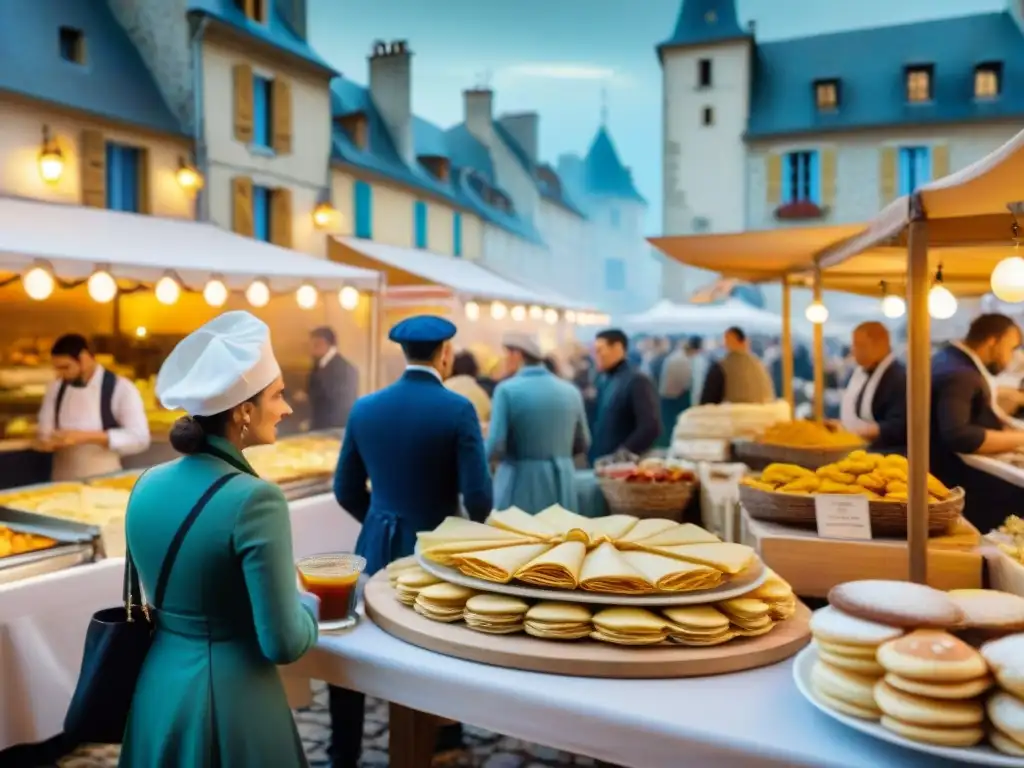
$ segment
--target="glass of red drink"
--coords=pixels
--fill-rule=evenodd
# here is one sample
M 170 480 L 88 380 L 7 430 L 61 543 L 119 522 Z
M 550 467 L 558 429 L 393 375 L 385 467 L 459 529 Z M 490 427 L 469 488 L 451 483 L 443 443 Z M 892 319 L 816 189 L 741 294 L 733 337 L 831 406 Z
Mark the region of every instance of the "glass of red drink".
M 297 566 L 300 583 L 305 590 L 317 596 L 320 601 L 320 616 L 319 625 L 322 630 L 338 630 L 347 629 L 355 625 L 357 621 L 355 594 L 357 583 L 366 566 L 366 559 L 353 553 L 326 553 L 307 557 L 298 561 Z

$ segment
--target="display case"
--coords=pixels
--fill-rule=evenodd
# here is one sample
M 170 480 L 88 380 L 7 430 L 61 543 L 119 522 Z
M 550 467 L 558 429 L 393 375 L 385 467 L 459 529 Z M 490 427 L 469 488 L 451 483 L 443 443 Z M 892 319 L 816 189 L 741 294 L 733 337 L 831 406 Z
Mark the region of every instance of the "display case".
M 14 509 L 0 505 L 0 543 L 20 539 L 20 546 L 0 546 L 0 584 L 5 584 L 90 562 L 105 554 L 99 527 Z

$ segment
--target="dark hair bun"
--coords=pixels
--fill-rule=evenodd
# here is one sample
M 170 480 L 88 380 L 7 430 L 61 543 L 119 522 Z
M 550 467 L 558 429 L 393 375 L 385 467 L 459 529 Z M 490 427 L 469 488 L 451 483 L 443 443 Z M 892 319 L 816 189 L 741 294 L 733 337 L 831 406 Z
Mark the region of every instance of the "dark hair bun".
M 187 455 L 199 452 L 206 440 L 206 435 L 202 425 L 196 420 L 188 416 L 177 419 L 170 432 L 169 439 L 172 447 L 180 453 Z

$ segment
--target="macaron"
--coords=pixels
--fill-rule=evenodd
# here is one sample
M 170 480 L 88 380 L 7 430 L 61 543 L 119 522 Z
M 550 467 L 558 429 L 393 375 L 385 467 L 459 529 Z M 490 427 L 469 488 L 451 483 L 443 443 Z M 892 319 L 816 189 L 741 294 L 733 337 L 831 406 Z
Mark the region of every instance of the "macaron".
M 908 679 L 934 683 L 948 683 L 968 681 L 987 676 L 988 666 L 979 652 L 959 639 L 941 630 L 918 630 L 879 646 L 876 659 L 889 672 Z
M 980 649 L 981 654 L 993 671 L 999 684 L 1005 689 L 1024 699 L 1024 634 L 1016 634 L 986 643 Z
M 830 605 L 852 616 L 890 626 L 906 628 L 931 628 L 946 629 L 960 627 L 964 619 L 963 611 L 947 593 L 927 586 L 910 582 L 885 580 L 859 580 L 838 585 L 829 590 L 828 599 Z
M 986 711 L 991 722 L 998 731 L 1024 748 L 1024 702 L 1005 691 L 998 691 L 988 698 L 986 706 Z
M 948 591 L 948 596 L 954 601 L 964 614 L 963 627 L 971 629 L 978 629 L 1001 632 L 1015 632 L 1024 630 L 1024 597 L 996 590 L 976 589 L 961 589 Z
M 902 629 L 851 616 L 832 606 L 827 606 L 814 612 L 810 621 L 810 629 L 815 639 L 842 645 L 877 647 L 883 643 L 903 635 Z

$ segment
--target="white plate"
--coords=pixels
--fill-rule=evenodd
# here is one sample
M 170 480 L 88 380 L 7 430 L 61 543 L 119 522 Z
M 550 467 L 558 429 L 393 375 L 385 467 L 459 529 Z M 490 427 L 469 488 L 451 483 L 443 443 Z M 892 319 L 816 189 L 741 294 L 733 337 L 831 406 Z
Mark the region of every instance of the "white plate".
M 883 727 L 879 723 L 855 718 L 833 710 L 815 697 L 811 688 L 811 671 L 818 657 L 815 647 L 811 645 L 799 652 L 795 659 L 793 670 L 794 681 L 801 694 L 816 708 L 830 717 L 854 729 L 883 741 L 898 745 L 914 751 L 930 754 L 967 764 L 1024 768 L 1024 758 L 1015 757 L 1001 753 L 984 743 L 976 747 L 964 748 L 944 747 L 910 740 Z
M 482 591 L 535 599 L 608 605 L 655 606 L 672 606 L 706 604 L 740 596 L 763 584 L 768 576 L 768 571 L 759 560 L 759 570 L 756 575 L 739 581 L 731 581 L 712 589 L 677 593 L 632 596 L 583 590 L 568 590 L 538 587 L 516 584 L 503 584 L 467 576 L 455 569 L 432 562 L 421 555 L 417 546 L 416 553 L 417 561 L 424 570 L 445 581 Z

